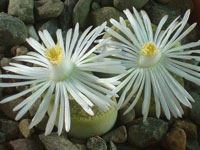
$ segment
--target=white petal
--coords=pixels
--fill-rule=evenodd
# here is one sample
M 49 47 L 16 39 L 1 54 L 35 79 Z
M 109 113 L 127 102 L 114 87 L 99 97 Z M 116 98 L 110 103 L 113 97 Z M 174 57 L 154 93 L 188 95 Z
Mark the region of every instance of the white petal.
M 64 42 L 63 41 L 62 30 L 60 29 L 59 28 L 56 32 L 57 37 L 57 41 L 61 47 L 64 54 L 65 55 Z
M 74 30 L 73 35 L 69 49 L 69 53 L 68 54 L 69 56 L 67 57 L 71 57 L 72 53 L 72 52 L 74 49 L 76 43 L 78 39 L 79 31 L 79 24 L 77 23 Z
M 57 116 L 58 106 L 60 98 L 60 90 L 61 86 L 60 88 L 60 83 L 56 83 L 55 99 L 54 102 L 53 109 L 51 113 L 48 121 L 46 126 L 45 135 L 49 135 L 52 131 L 55 124 L 56 118 Z
M 40 31 L 38 32 L 40 37 L 48 50 L 49 49 L 52 47 L 51 45 L 44 35 L 44 33 Z
M 43 34 L 47 40 L 48 42 L 51 46 L 51 47 L 55 47 L 55 43 L 50 34 L 47 30 L 43 30 Z
M 29 128 L 31 128 L 36 125 L 43 119 L 46 112 L 49 106 L 52 96 L 53 92 L 54 92 L 55 84 L 56 83 L 52 82 L 50 87 L 49 88 L 42 101 L 35 115 L 32 120 L 30 125 Z
M 40 87 L 45 84 L 45 82 L 38 84 L 37 83 L 36 81 L 36 83 L 37 85 L 25 90 L 21 92 L 16 94 L 3 99 L 0 103 L 5 103 L 16 99 L 22 96 L 23 96 L 28 93 L 39 88 Z
M 17 105 L 14 109 L 14 111 L 20 109 L 21 109 L 17 114 L 16 118 L 14 119 L 17 120 L 21 119 L 21 118 L 31 107 L 35 102 L 43 93 L 49 86 L 50 84 L 50 82 L 47 83 L 37 91 L 30 96 L 25 99 L 24 101 Z M 22 109 L 20 108 L 23 107 Z
M 64 104 L 65 118 L 65 129 L 68 133 L 69 132 L 71 124 L 70 114 L 70 110 L 69 101 L 66 89 L 63 85 L 63 89 L 65 89 L 64 92 Z
M 151 80 L 150 75 L 148 70 L 146 70 L 145 73 L 145 80 L 144 95 L 144 99 L 142 104 L 142 108 L 143 120 L 144 122 L 147 118 L 148 114 L 150 105 L 151 95 Z

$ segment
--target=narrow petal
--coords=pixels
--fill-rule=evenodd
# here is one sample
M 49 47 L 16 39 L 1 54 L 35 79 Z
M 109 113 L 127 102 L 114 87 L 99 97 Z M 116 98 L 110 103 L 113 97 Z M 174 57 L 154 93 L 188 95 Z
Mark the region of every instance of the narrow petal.
M 57 116 L 58 106 L 60 98 L 60 89 L 61 91 L 60 83 L 56 83 L 55 99 L 54 102 L 53 109 L 51 113 L 48 121 L 46 126 L 45 135 L 49 135 L 52 131 L 55 124 L 56 118 Z
M 32 120 L 30 125 L 29 128 L 31 128 L 36 125 L 43 119 L 48 108 L 51 100 L 52 99 L 52 95 L 54 91 L 55 85 L 55 84 L 56 83 L 52 82 L 50 87 L 49 88 L 42 101 L 35 115 Z
M 25 99 L 24 101 L 17 105 L 14 109 L 14 111 L 20 109 L 21 109 L 17 114 L 15 120 L 17 120 L 21 119 L 21 118 L 31 107 L 35 102 L 44 92 L 49 86 L 50 84 L 50 82 L 47 83 L 37 91 L 30 96 Z M 23 107 L 22 109 L 20 108 Z
M 69 101 L 66 89 L 64 85 L 63 84 L 63 89 L 65 89 L 64 92 L 64 104 L 65 118 L 65 129 L 68 133 L 69 132 L 71 124 L 70 114 L 70 110 Z

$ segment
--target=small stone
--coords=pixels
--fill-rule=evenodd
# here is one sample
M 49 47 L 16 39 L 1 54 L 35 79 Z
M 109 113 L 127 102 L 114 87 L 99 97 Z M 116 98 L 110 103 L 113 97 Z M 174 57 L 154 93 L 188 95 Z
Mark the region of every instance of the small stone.
M 34 129 L 29 129 L 30 121 L 31 123 L 30 119 L 24 119 L 20 121 L 19 125 L 19 129 L 22 135 L 26 138 L 31 137 L 31 136 L 34 131 Z
M 152 23 L 156 25 L 158 25 L 163 16 L 168 15 L 168 18 L 165 24 L 163 29 L 165 29 L 178 15 L 179 17 L 179 13 L 178 13 L 173 9 L 172 8 L 167 6 L 168 5 L 163 5 L 151 0 L 152 1 L 148 1 L 150 2 L 146 4 L 144 8 L 148 14 Z M 177 8 L 177 5 L 176 6 Z
M 149 0 L 114 0 L 113 2 L 115 7 L 121 10 L 123 10 L 127 9 L 132 10 L 133 5 L 136 9 L 142 9 L 140 8 L 144 7 L 145 4 L 148 3 Z
M 76 144 L 76 146 L 78 149 L 79 150 L 87 150 L 87 149 L 86 145 L 82 144 Z
M 101 8 L 100 4 L 97 2 L 93 2 L 91 7 L 93 11 Z
M 100 25 L 106 21 L 107 21 L 107 25 L 110 26 L 111 26 L 111 23 L 108 21 L 112 18 L 116 20 L 120 20 L 119 19 L 120 16 L 124 16 L 123 13 L 116 9 L 117 8 L 111 7 L 105 7 L 101 8 L 95 11 L 91 12 L 90 17 L 91 15 L 91 21 L 92 25 L 96 26 L 95 27 Z
M 33 117 L 34 117 L 34 116 L 36 113 L 42 101 L 42 97 L 39 97 L 37 101 L 33 104 L 29 110 L 30 116 Z
M 0 131 L 4 133 L 6 137 L 6 140 L 10 140 L 15 139 L 18 137 L 19 132 L 18 123 L 10 120 L 0 119 Z
M 56 39 L 56 31 L 58 28 L 58 21 L 55 19 L 51 19 L 41 25 L 39 26 L 38 30 L 43 31 L 44 30 L 48 30 L 48 31 L 54 40 Z
M 156 0 L 158 3 L 165 4 L 169 3 L 171 0 Z
M 12 47 L 11 49 L 11 53 L 15 56 L 23 55 L 27 54 L 28 50 L 25 46 L 17 46 L 19 45 Z
M 90 7 L 92 0 L 79 0 L 77 4 L 75 6 L 73 12 L 73 25 L 74 25 L 78 22 L 80 24 L 80 28 L 83 29 L 86 27 L 87 23 L 88 16 L 90 9 Z
M 127 131 L 125 126 L 122 126 L 118 127 L 118 128 L 107 133 L 103 136 L 103 138 L 106 142 L 113 141 L 115 143 L 125 143 L 127 139 Z
M 40 140 L 41 140 L 44 145 L 46 149 L 47 150 L 78 150 L 78 148 L 70 141 L 65 137 L 61 135 L 62 136 L 58 136 L 57 133 L 51 133 L 51 134 L 47 136 L 43 135 L 39 135 Z
M 16 139 L 18 140 L 10 141 L 9 144 L 12 148 L 12 150 L 43 150 L 43 148 L 38 144 L 34 141 L 33 140 L 25 139 Z
M 199 110 L 200 106 L 200 97 L 198 93 L 192 92 L 190 93 L 193 98 L 194 98 L 195 102 L 193 103 L 192 104 L 192 109 L 190 111 L 190 118 L 195 124 L 200 125 L 200 108 Z
M 187 140 L 186 149 L 187 150 L 200 150 L 200 148 L 199 144 L 197 140 Z
M 124 113 L 130 105 L 129 103 L 128 105 L 124 106 L 120 111 L 119 109 L 118 120 L 120 123 L 121 124 L 127 124 L 131 122 L 135 119 L 135 110 L 133 109 L 124 115 Z
M 132 145 L 125 144 L 121 144 L 117 146 L 118 150 L 140 150 L 138 149 Z
M 108 6 L 113 6 L 113 0 L 101 0 L 100 3 L 101 1 L 101 6 L 105 7 Z
M 191 122 L 182 120 L 179 120 L 175 122 L 174 127 L 177 127 L 183 129 L 185 132 L 188 140 L 189 139 L 197 139 L 198 138 L 197 127 L 196 125 Z
M 0 144 L 0 150 L 10 150 L 7 146 L 6 144 Z
M 4 46 L 0 46 L 0 55 L 2 56 L 2 54 L 5 54 L 8 49 L 8 48 Z M 1 57 L 1 58 L 2 58 L 2 57 Z
M 106 143 L 101 137 L 97 136 L 96 137 L 92 137 L 88 139 L 87 144 L 87 148 L 90 150 L 107 150 L 107 146 Z
M 0 110 L 9 118 L 13 120 L 15 120 L 15 118 L 18 112 L 17 111 L 13 111 L 14 107 L 16 106 L 24 100 L 23 98 L 19 98 L 17 99 L 16 99 L 7 103 L 1 104 L 0 105 Z M 28 113 L 27 113 L 22 117 L 24 118 L 28 117 Z
M 160 146 L 160 144 L 154 144 L 156 145 L 149 146 L 141 150 L 163 150 L 163 147 Z
M 118 150 L 115 144 L 111 141 L 109 143 L 109 150 Z
M 39 38 L 35 29 L 33 25 L 28 25 L 27 27 L 28 33 L 28 37 L 31 37 L 38 41 L 39 41 Z
M 6 140 L 5 134 L 1 132 L 0 133 L 0 143 L 4 143 Z
M 78 0 L 65 0 L 64 5 L 64 9 L 62 13 L 59 17 L 58 20 L 60 25 L 63 30 L 67 30 L 68 29 L 72 26 L 72 22 L 73 10 Z
M 6 9 L 7 3 L 9 1 L 5 0 L 0 0 L 0 12 L 6 12 L 6 11 L 7 7 Z
M 19 19 L 26 23 L 33 24 L 34 22 L 34 15 L 33 10 L 34 4 L 34 0 L 11 0 L 9 1 L 8 10 L 8 14 L 10 14 L 10 15 L 18 17 Z
M 194 1 L 189 0 L 170 0 L 170 1 L 166 6 L 173 9 L 174 10 L 179 14 L 183 15 L 188 9 L 193 10 L 194 7 L 193 2 Z
M 41 5 L 37 7 L 36 8 L 37 19 L 40 20 L 52 18 L 55 18 L 59 16 L 59 14 L 60 16 L 64 8 L 64 3 L 62 1 L 58 0 L 45 0 L 43 4 L 43 2 L 42 0 L 41 4 L 42 2 L 42 5 Z
M 2 68 L 9 65 L 10 59 L 5 57 L 1 59 L 1 68 Z M 0 106 L 1 106 L 1 105 L 0 104 Z
M 26 38 L 27 38 L 27 29 L 25 25 L 22 21 L 15 17 L 13 17 L 5 13 L 0 13 L 0 45 L 7 46 L 11 46 L 20 44 L 24 43 Z
M 144 148 L 153 144 L 160 142 L 160 141 L 166 133 L 168 129 L 168 124 L 165 122 L 159 119 L 152 118 L 148 118 L 144 123 L 142 119 L 135 120 L 131 126 L 129 127 L 128 132 L 128 142 L 131 144 L 133 144 L 140 148 Z
M 168 150 L 185 150 L 186 148 L 186 135 L 183 129 L 177 128 L 173 128 L 175 129 L 171 129 L 170 131 L 163 140 L 162 143 L 163 147 L 164 147 Z
M 45 131 L 46 127 L 46 126 L 49 118 L 46 114 L 43 119 L 34 127 L 38 129 L 38 130 Z

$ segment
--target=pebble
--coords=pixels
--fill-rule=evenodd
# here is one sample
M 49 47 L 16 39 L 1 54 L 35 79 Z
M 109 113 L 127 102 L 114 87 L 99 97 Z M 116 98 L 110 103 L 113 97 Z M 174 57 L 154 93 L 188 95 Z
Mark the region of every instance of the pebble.
M 87 150 L 87 149 L 86 145 L 82 144 L 76 144 L 76 146 L 78 149 L 79 150 Z
M 38 20 L 42 20 L 51 18 L 55 18 L 59 16 L 59 14 L 60 16 L 64 8 L 64 3 L 60 0 L 47 0 L 43 1 L 40 2 L 39 0 L 39 3 L 42 3 L 38 6 L 36 6 L 36 16 Z
M 39 144 L 32 140 L 26 139 L 16 139 L 18 140 L 10 141 L 9 144 L 12 148 L 12 150 L 43 150 L 43 149 Z
M 58 18 L 59 23 L 62 29 L 65 30 L 69 29 L 72 25 L 73 10 L 75 6 L 75 4 L 76 4 L 78 0 L 65 0 L 64 5 L 64 9 L 62 13 Z
M 200 150 L 200 148 L 199 144 L 197 140 L 187 140 L 186 149 L 187 150 Z
M 1 55 L 5 54 L 8 48 L 4 46 L 1 46 L 0 44 L 0 55 Z
M 101 6 L 105 7 L 108 6 L 113 6 L 113 0 L 101 0 L 100 3 L 101 1 Z
M 28 50 L 25 46 L 21 46 L 17 45 L 13 47 L 12 46 L 11 51 L 12 55 L 17 56 L 22 55 L 26 55 L 28 51 Z
M 2 57 L 0 64 L 1 64 L 1 68 L 2 68 L 9 65 L 10 59 L 5 57 L 3 59 Z M 0 106 L 1 108 L 2 103 Z
M 111 7 L 105 7 L 101 8 L 95 11 L 92 11 L 90 15 L 91 17 L 91 21 L 92 25 L 96 26 L 95 27 L 100 25 L 106 21 L 107 21 L 107 25 L 110 26 L 111 26 L 111 23 L 108 21 L 112 18 L 116 20 L 120 20 L 119 19 L 120 16 L 124 16 L 123 13 L 116 9 L 117 8 Z
M 114 0 L 113 2 L 115 7 L 121 10 L 123 10 L 127 9 L 132 10 L 133 5 L 136 9 L 141 9 L 143 7 L 147 4 L 149 0 Z
M 192 92 L 190 93 L 193 98 L 195 101 L 196 102 L 192 103 L 192 109 L 190 111 L 190 118 L 195 124 L 200 125 L 200 108 L 199 110 L 200 106 L 200 98 L 199 94 L 195 93 L 196 92 Z
M 93 2 L 91 6 L 91 7 L 93 11 L 101 8 L 100 4 L 97 2 Z
M 0 144 L 0 150 L 11 150 L 9 149 L 8 149 L 6 144 Z
M 121 126 L 105 134 L 102 138 L 107 142 L 111 141 L 115 143 L 125 143 L 127 139 L 127 131 L 125 126 Z
M 166 133 L 168 129 L 168 124 L 165 122 L 159 119 L 152 118 L 148 118 L 144 123 L 142 119 L 138 119 L 134 121 L 132 125 L 128 128 L 128 142 L 131 144 L 135 145 L 139 148 L 144 148 L 146 147 L 154 144 L 160 142 L 163 137 Z
M 88 139 L 87 144 L 87 146 L 88 150 L 107 150 L 107 147 L 106 143 L 101 137 L 97 136 L 96 137 L 92 137 Z
M 121 144 L 117 146 L 118 150 L 140 150 L 138 149 L 132 145 L 125 144 Z
M 29 113 L 31 117 L 35 117 L 34 116 L 36 113 L 42 101 L 42 97 L 39 97 L 37 101 L 33 104 L 29 110 Z
M 58 20 L 54 18 L 55 19 L 51 19 L 44 23 L 40 25 L 39 24 L 38 30 L 43 31 L 44 30 L 48 30 L 48 31 L 54 40 L 56 39 L 56 31 L 59 27 L 58 22 Z
M 131 122 L 135 119 L 135 110 L 133 109 L 124 115 L 123 113 L 124 113 L 126 109 L 127 111 L 127 108 L 131 105 L 129 104 L 123 107 L 123 108 L 119 110 L 118 116 L 118 120 L 120 124 L 127 124 Z
M 11 120 L 1 119 L 0 120 L 0 131 L 4 133 L 6 137 L 6 140 L 10 140 L 18 138 L 19 132 L 19 130 L 18 123 Z
M 32 25 L 27 25 L 28 35 L 28 37 L 31 37 L 38 41 L 39 41 L 39 37 L 36 31 L 34 26 Z
M 20 121 L 19 125 L 19 129 L 22 135 L 26 138 L 32 137 L 30 136 L 34 133 L 34 129 L 32 128 L 33 129 L 29 129 L 29 125 L 31 121 L 29 120 L 31 119 L 24 119 Z
M 183 129 L 179 128 L 173 128 L 175 129 L 171 129 L 170 131 L 163 140 L 162 143 L 163 147 L 165 147 L 165 149 L 170 150 L 185 150 L 186 148 L 186 135 Z
M 28 24 L 33 24 L 34 22 L 34 14 L 33 10 L 34 6 L 34 0 L 11 0 L 9 1 L 8 10 L 8 14 L 10 14 L 10 15 L 18 17 L 19 19 Z
M 169 3 L 171 0 L 156 0 L 158 3 L 165 4 Z
M 170 1 L 167 5 L 167 7 L 171 8 L 177 12 L 177 13 L 182 15 L 189 9 L 192 11 L 194 7 L 192 0 L 170 0 Z
M 78 148 L 70 141 L 65 137 L 61 135 L 62 136 L 58 136 L 57 133 L 51 133 L 50 135 L 46 136 L 42 134 L 40 135 L 39 136 L 40 139 L 44 145 L 46 149 L 47 150 L 78 150 Z
M 4 143 L 6 140 L 6 138 L 5 133 L 1 132 L 0 133 L 0 143 Z M 1 149 L 0 148 L 0 150 L 1 150 Z
M 23 101 L 25 99 L 23 98 L 20 98 L 16 99 L 7 103 L 1 104 L 0 105 L 0 110 L 10 119 L 15 120 L 15 118 L 18 112 L 17 111 L 13 111 L 13 108 Z M 29 115 L 27 112 L 23 117 L 23 118 L 27 118 Z
M 0 12 L 6 12 L 6 11 L 7 7 L 6 9 L 7 3 L 9 1 L 5 0 L 1 0 L 0 3 Z
M 194 140 L 198 138 L 197 127 L 196 125 L 189 121 L 181 120 L 177 120 L 174 125 L 174 127 L 177 127 L 183 129 L 185 132 L 188 140 L 189 139 L 194 139 Z
M 92 0 L 79 0 L 75 6 L 73 10 L 73 25 L 75 26 L 76 23 L 79 23 L 81 29 L 84 29 L 86 27 L 88 20 L 88 15 L 90 10 L 90 6 L 92 2 Z
M 151 0 L 150 2 L 145 5 L 144 9 L 148 14 L 152 23 L 156 25 L 158 25 L 160 21 L 163 16 L 168 15 L 168 18 L 165 24 L 163 29 L 165 29 L 176 17 L 180 15 L 180 14 L 175 11 L 175 10 L 170 7 L 166 6 L 168 5 L 163 5 Z
M 118 150 L 115 144 L 111 141 L 109 143 L 109 150 Z
M 11 46 L 21 44 L 25 42 L 25 38 L 26 39 L 28 34 L 27 31 L 25 24 L 19 19 L 10 15 L 9 15 L 5 13 L 0 13 L 0 45 L 7 46 Z

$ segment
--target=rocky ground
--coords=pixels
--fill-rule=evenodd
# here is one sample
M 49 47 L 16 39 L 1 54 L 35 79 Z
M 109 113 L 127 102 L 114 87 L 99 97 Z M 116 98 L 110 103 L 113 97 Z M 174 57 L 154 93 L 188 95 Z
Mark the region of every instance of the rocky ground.
M 156 119 L 151 117 L 144 123 L 138 114 L 133 111 L 122 117 L 123 110 L 119 111 L 119 116 L 115 127 L 109 132 L 102 136 L 92 137 L 85 140 L 79 140 L 68 137 L 65 132 L 59 137 L 55 132 L 48 136 L 43 135 L 47 119 L 47 115 L 39 125 L 32 129 L 28 128 L 30 121 L 38 106 L 39 102 L 18 122 L 14 120 L 16 113 L 12 111 L 13 107 L 23 101 L 23 97 L 9 103 L 0 105 L 0 150 L 88 150 L 163 150 L 200 150 L 199 139 L 200 115 L 200 87 L 185 81 L 185 87 L 190 93 L 196 101 L 191 110 L 185 109 L 185 114 L 183 118 L 179 119 L 172 119 L 169 121 L 165 119 Z M 65 33 L 69 28 L 74 26 L 76 22 L 80 23 L 81 31 L 90 25 L 97 26 L 111 18 L 118 20 L 119 16 L 124 16 L 122 10 L 133 7 L 146 10 L 154 24 L 157 24 L 163 15 L 169 15 L 168 24 L 176 17 L 183 14 L 188 9 L 193 9 L 193 4 L 191 0 L 64 0 L 6 0 L 0 0 L 0 67 L 6 66 L 13 56 L 25 54 L 31 49 L 24 40 L 30 36 L 38 40 L 39 38 L 36 31 L 47 29 L 55 39 L 55 32 L 57 28 L 61 28 Z M 7 88 L 1 89 L 0 94 L 1 98 L 23 90 L 22 88 Z M 197 28 L 182 42 L 190 42 L 200 39 Z

